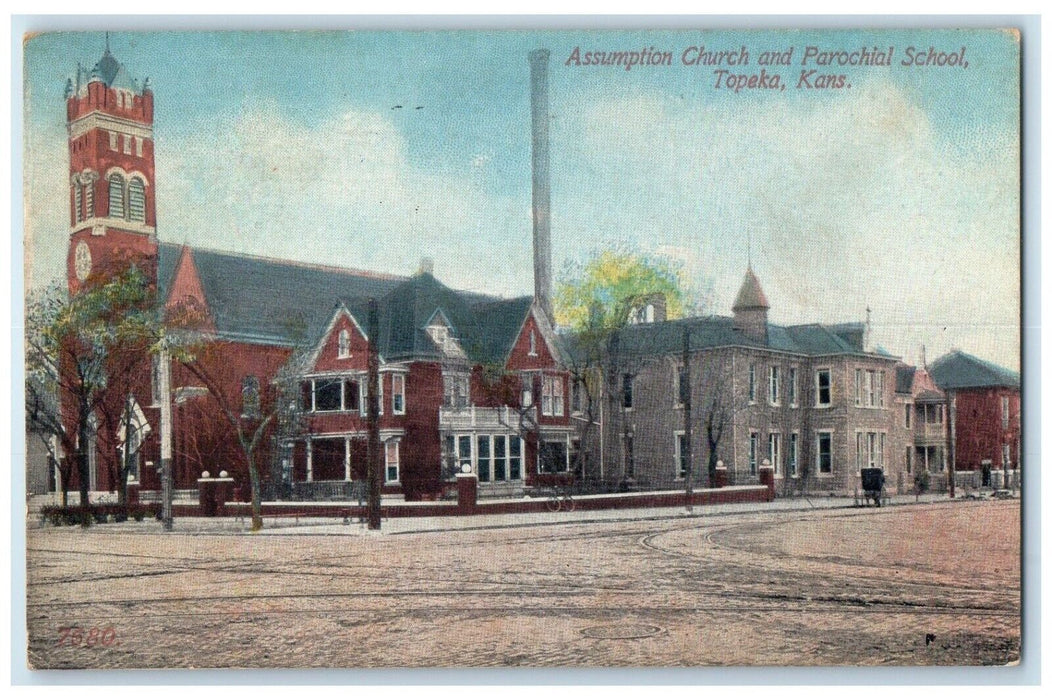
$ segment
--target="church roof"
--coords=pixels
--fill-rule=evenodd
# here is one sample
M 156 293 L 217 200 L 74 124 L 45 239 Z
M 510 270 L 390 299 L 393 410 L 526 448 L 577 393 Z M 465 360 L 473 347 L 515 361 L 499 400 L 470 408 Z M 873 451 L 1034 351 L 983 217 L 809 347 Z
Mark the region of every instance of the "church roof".
M 753 308 L 758 308 L 769 309 L 770 306 L 758 280 L 750 266 L 747 271 L 732 308 L 735 311 Z
M 944 390 L 972 388 L 1003 387 L 1019 389 L 1021 376 L 1017 373 L 959 350 L 955 350 L 935 360 L 929 367 L 929 372 L 937 385 Z
M 190 249 L 210 313 L 218 333 L 229 339 L 286 345 L 297 345 L 314 341 L 326 331 L 336 308 L 344 305 L 367 333 L 369 297 L 377 299 L 380 325 L 380 351 L 388 361 L 442 356 L 425 329 L 438 312 L 451 326 L 451 332 L 472 362 L 502 362 L 512 347 L 533 301 L 529 296 L 503 300 L 478 293 L 451 289 L 426 272 L 404 277 L 194 248 Z M 163 243 L 159 244 L 158 283 L 162 298 L 166 298 L 174 283 L 177 265 L 184 246 Z
M 404 277 L 322 266 L 195 248 L 191 250 L 205 296 L 205 301 L 219 333 L 227 338 L 278 344 L 297 344 L 320 333 L 331 318 L 333 306 L 339 299 L 381 298 L 403 281 Z M 158 282 L 162 298 L 167 298 L 183 246 L 161 243 L 159 247 Z

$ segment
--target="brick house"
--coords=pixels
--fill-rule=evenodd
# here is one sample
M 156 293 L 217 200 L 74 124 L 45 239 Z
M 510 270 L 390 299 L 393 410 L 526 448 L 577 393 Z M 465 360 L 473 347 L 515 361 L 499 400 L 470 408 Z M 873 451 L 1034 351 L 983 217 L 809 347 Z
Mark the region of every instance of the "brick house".
M 904 460 L 903 481 L 899 489 L 909 489 L 918 471 L 925 471 L 937 477 L 928 484 L 934 490 L 942 490 L 947 484 L 946 480 L 948 447 L 948 418 L 946 395 L 938 387 L 925 367 L 915 367 L 902 364 L 896 368 L 896 388 L 897 400 L 902 408 L 900 415 L 902 419 L 904 448 Z
M 949 410 L 949 432 L 955 470 L 962 472 L 978 471 L 984 484 L 989 484 L 992 472 L 1021 469 L 1021 399 L 1019 374 L 961 351 L 955 350 L 937 359 L 930 367 L 931 376 L 940 389 L 946 393 Z
M 600 481 L 634 485 L 640 488 L 679 488 L 683 484 L 687 446 L 684 412 L 688 374 L 691 410 L 689 451 L 696 484 L 708 486 L 710 455 L 724 464 L 730 484 L 758 483 L 758 469 L 766 459 L 774 466 L 779 491 L 852 492 L 859 483 L 861 467 L 884 467 L 893 490 L 906 466 L 903 415 L 896 402 L 896 358 L 868 347 L 865 323 L 781 326 L 767 322 L 769 303 L 751 266 L 736 297 L 732 317 L 709 316 L 666 321 L 659 306 L 619 333 L 607 361 L 615 368 L 604 375 L 606 391 L 600 392 L 600 427 L 588 444 L 593 472 Z M 684 372 L 684 336 L 689 360 L 689 372 Z

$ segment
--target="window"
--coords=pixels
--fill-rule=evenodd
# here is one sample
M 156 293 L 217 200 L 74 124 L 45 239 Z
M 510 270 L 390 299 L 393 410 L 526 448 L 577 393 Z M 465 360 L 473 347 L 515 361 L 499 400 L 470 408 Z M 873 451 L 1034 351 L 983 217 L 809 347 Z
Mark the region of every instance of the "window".
M 798 403 L 797 367 L 789 368 L 788 383 L 789 405 L 795 407 Z
M 678 478 L 686 478 L 691 463 L 687 438 L 684 431 L 674 431 L 675 447 L 675 462 L 677 466 L 677 472 Z
M 469 472 L 472 467 L 472 444 L 473 440 L 471 435 L 462 435 L 457 437 L 457 451 L 459 472 L 464 472 L 464 466 L 468 467 Z
M 507 477 L 507 461 L 508 457 L 507 448 L 508 437 L 504 435 L 493 435 L 493 475 L 494 481 L 505 481 Z
M 1010 418 L 1010 408 L 1009 397 L 1003 396 L 1001 399 L 1002 425 L 1002 429 L 1008 429 Z
M 94 197 L 94 181 L 95 175 L 92 173 L 92 179 L 87 182 L 84 186 L 85 214 L 85 218 L 91 218 L 95 216 Z
M 798 475 L 799 452 L 799 435 L 795 432 L 790 435 L 788 458 L 788 463 L 789 475 L 794 477 Z
M 392 388 L 392 410 L 395 415 L 405 415 L 405 375 L 401 374 L 392 374 L 391 378 Z
M 829 406 L 831 403 L 831 371 L 828 369 L 821 369 L 816 371 L 816 406 Z
M 686 405 L 689 398 L 689 375 L 688 368 L 684 366 L 679 366 L 677 373 L 677 397 L 678 405 Z
M 758 434 L 754 432 L 755 433 L 750 433 L 749 450 L 748 456 L 749 462 L 749 471 L 750 475 L 755 475 L 757 471 Z
M 260 384 L 258 378 L 254 376 L 245 376 L 242 381 L 242 417 L 258 417 L 260 410 Z
M 622 404 L 624 408 L 629 409 L 633 408 L 633 379 L 632 375 L 627 373 L 622 375 Z
M 479 435 L 477 438 L 477 473 L 479 482 L 489 482 L 491 479 L 492 459 L 491 454 L 491 443 L 490 436 L 486 435 Z
M 113 218 L 125 218 L 124 180 L 120 175 L 114 174 L 109 177 L 109 216 Z
M 444 394 L 443 407 L 450 408 L 463 408 L 469 406 L 470 388 L 470 378 L 468 374 L 452 373 L 443 374 L 444 390 Z
M 327 411 L 339 411 L 342 407 L 342 381 L 331 379 L 320 379 L 315 381 L 314 398 L 314 410 L 318 412 Z
M 868 458 L 868 462 L 867 466 L 870 468 L 875 468 L 879 466 L 878 444 L 877 435 L 871 432 L 867 434 Z
M 776 475 L 782 475 L 781 452 L 781 435 L 778 433 L 769 433 L 768 457 Z
M 363 377 L 364 381 L 358 382 L 359 386 L 359 409 L 362 416 L 368 416 L 368 382 L 367 377 Z M 384 411 L 384 392 L 383 375 L 380 375 L 377 385 L 377 397 L 378 415 L 383 415 Z
M 769 369 L 769 402 L 773 405 L 778 406 L 780 401 L 779 384 L 779 367 L 775 366 L 771 366 Z
M 123 135 L 122 137 L 123 153 L 129 155 L 132 153 L 132 149 L 131 142 L 132 137 L 127 135 Z
M 535 330 L 531 328 L 529 335 L 529 356 L 537 356 L 536 337 Z
M 756 381 L 755 365 L 750 364 L 748 368 L 748 400 L 750 403 L 755 402 L 756 392 L 756 388 L 755 379 Z
M 885 449 L 886 433 L 878 433 L 877 449 L 878 449 L 876 460 L 876 466 L 883 470 L 885 467 L 884 457 Z
M 109 150 L 114 151 L 118 151 L 117 143 L 117 139 L 118 135 L 114 132 L 108 132 L 109 142 Z
M 79 222 L 83 220 L 82 203 L 82 186 L 78 183 L 73 184 L 74 208 L 74 216 L 75 222 Z
M 912 446 L 907 446 L 905 452 L 905 470 L 907 474 L 912 473 L 912 453 L 913 449 Z
M 911 426 L 911 407 L 908 403 L 904 407 L 904 425 L 908 430 Z
M 521 408 L 527 408 L 533 406 L 534 382 L 534 374 L 526 373 L 521 376 L 522 387 L 521 388 Z
M 564 415 L 564 409 L 563 382 L 561 377 L 555 376 L 542 376 L 542 414 L 546 416 L 560 416 Z
M 145 186 L 143 180 L 137 177 L 133 177 L 129 182 L 128 193 L 128 198 L 129 216 L 130 220 L 138 222 L 145 222 L 146 216 Z
M 1010 445 L 1006 443 L 1002 445 L 1002 464 L 1004 468 L 1010 468 L 1011 462 Z
M 509 478 L 512 480 L 520 480 L 522 477 L 522 439 L 518 436 L 510 436 L 508 441 L 509 447 Z
M 861 406 L 863 402 L 863 379 L 862 381 L 863 370 L 855 368 L 855 406 Z
M 876 401 L 875 406 L 882 407 L 884 406 L 884 391 L 885 381 L 884 383 L 885 373 L 882 371 L 878 372 L 875 372 L 876 386 Z
M 385 445 L 385 480 L 389 483 L 399 481 L 400 440 L 390 440 Z
M 832 434 L 829 432 L 817 432 L 816 466 L 819 474 L 832 474 Z
M 350 357 L 350 332 L 346 329 L 341 329 L 338 335 L 338 358 L 345 359 Z
M 539 471 L 542 473 L 558 473 L 565 472 L 569 470 L 567 443 L 563 440 L 541 440 L 539 447 Z
M 135 138 L 135 155 L 138 157 L 142 157 L 143 145 L 143 138 Z
M 357 379 L 346 379 L 344 382 L 344 400 L 343 409 L 349 411 L 359 411 L 361 407 L 363 394 L 360 381 Z

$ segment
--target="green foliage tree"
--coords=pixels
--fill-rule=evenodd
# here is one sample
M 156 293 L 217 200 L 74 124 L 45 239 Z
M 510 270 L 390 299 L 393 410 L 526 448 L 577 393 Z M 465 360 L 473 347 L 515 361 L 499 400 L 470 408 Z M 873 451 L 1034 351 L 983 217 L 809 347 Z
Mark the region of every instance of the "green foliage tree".
M 637 343 L 627 350 L 620 341 L 621 332 L 632 323 L 642 320 L 643 309 L 660 296 L 665 306 L 666 319 L 681 317 L 685 310 L 698 305 L 683 277 L 681 266 L 669 259 L 615 246 L 595 252 L 586 262 L 568 265 L 557 287 L 554 299 L 555 322 L 565 331 L 565 358 L 581 416 L 580 428 L 582 445 L 588 444 L 590 435 L 597 427 L 601 429 L 602 416 L 620 415 L 622 449 L 628 454 L 629 423 L 625 418 L 624 388 L 653 358 Z M 623 480 L 631 480 L 631 456 L 623 456 Z M 586 452 L 582 449 L 577 458 L 587 459 Z
M 26 309 L 26 409 L 38 426 L 56 435 L 68 459 L 71 455 L 78 476 L 81 506 L 89 505 L 90 446 L 98 436 L 107 451 L 128 405 L 128 397 L 148 370 L 151 356 L 158 350 L 163 336 L 163 324 L 156 302 L 156 290 L 145 271 L 132 262 L 114 266 L 89 278 L 74 295 L 58 284 L 29 294 Z M 120 497 L 125 500 L 129 461 L 125 458 L 118 469 Z

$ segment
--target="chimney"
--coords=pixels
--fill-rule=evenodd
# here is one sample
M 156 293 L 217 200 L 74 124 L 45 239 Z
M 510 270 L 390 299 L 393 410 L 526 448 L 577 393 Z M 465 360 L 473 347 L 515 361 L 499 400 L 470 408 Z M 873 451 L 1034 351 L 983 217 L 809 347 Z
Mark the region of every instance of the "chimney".
M 546 49 L 537 49 L 529 53 L 531 76 L 532 158 L 532 198 L 535 301 L 552 321 L 551 290 L 550 194 L 549 171 L 548 64 L 550 52 Z

